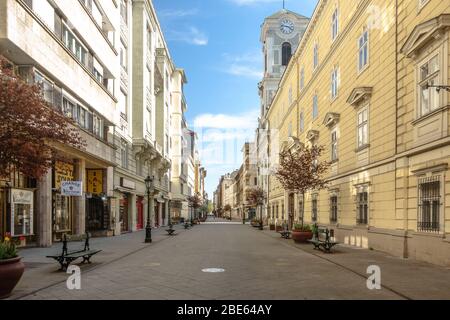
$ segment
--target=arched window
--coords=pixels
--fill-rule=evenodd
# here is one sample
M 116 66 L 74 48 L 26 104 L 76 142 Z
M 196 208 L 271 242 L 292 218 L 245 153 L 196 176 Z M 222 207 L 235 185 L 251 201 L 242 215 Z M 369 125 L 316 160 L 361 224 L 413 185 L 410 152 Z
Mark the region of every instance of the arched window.
M 289 62 L 292 55 L 292 47 L 290 43 L 286 42 L 282 44 L 282 64 L 283 66 L 287 66 Z

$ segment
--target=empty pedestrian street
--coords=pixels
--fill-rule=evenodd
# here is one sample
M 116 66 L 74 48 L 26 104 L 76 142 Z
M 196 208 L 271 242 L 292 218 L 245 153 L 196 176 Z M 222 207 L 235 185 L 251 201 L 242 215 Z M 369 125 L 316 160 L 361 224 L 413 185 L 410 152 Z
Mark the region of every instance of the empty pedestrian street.
M 218 300 L 302 299 L 418 299 L 450 298 L 450 273 L 448 269 L 413 261 L 405 260 L 369 250 L 338 246 L 332 255 L 314 251 L 311 245 L 295 245 L 292 240 L 284 240 L 274 231 L 260 231 L 246 224 L 209 219 L 208 222 L 186 230 L 180 226 L 175 227 L 178 235 L 170 237 L 160 230 L 155 232 L 153 244 L 143 245 L 144 233 L 137 233 L 116 238 L 93 240 L 91 245 L 103 249 L 93 260 L 93 265 L 81 266 L 81 290 L 69 290 L 66 281 L 70 275 L 57 271 L 58 265 L 45 259 L 45 254 L 61 249 L 58 244 L 52 248 L 23 250 L 24 261 L 30 275 L 22 279 L 12 298 L 29 299 L 86 299 L 90 300 L 109 299 Z M 381 269 L 381 290 L 368 290 L 366 268 L 371 265 L 378 265 Z M 47 277 L 48 282 L 33 286 L 31 282 Z

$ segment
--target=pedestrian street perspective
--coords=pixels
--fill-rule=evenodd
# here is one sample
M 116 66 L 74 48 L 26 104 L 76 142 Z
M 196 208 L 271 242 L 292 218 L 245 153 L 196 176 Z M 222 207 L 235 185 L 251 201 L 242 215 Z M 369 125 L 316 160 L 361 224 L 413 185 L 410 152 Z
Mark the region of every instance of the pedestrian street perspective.
M 273 300 L 450 300 L 450 1 L 435 0 L 308 0 L 217 0 L 213 1 L 159 0 L 0 0 L 0 300 L 176 300 L 173 315 L 200 315 L 211 318 L 217 310 L 194 308 L 193 300 L 230 301 L 221 312 L 225 315 L 275 315 Z M 241 300 L 256 302 L 239 306 Z

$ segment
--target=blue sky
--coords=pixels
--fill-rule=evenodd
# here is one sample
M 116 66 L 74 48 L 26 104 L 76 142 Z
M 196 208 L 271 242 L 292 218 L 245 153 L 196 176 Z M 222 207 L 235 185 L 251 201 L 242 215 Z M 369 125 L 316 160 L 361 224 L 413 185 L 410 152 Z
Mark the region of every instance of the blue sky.
M 184 68 L 189 82 L 184 89 L 188 105 L 187 119 L 191 128 L 199 133 L 199 151 L 202 162 L 208 171 L 206 189 L 211 199 L 221 175 L 238 168 L 242 161 L 241 149 L 244 142 L 253 140 L 259 111 L 259 100 L 257 84 L 262 78 L 263 63 L 260 39 L 260 27 L 266 17 L 283 8 L 281 0 L 153 0 L 172 57 L 177 67 Z M 313 14 L 317 0 L 286 0 L 286 8 L 309 17 Z

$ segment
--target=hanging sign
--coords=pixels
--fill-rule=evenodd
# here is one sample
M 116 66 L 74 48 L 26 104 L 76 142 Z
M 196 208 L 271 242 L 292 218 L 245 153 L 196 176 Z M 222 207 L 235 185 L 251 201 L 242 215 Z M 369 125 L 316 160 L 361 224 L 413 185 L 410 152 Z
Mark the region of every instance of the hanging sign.
M 82 187 L 82 182 L 80 181 L 62 181 L 61 184 L 61 195 L 64 196 L 68 196 L 81 197 L 83 192 Z
M 56 190 L 61 188 L 61 183 L 64 181 L 73 181 L 74 179 L 74 167 L 72 164 L 66 163 L 60 161 L 56 161 L 55 164 L 55 186 Z
M 88 181 L 87 192 L 96 195 L 103 193 L 103 170 L 99 169 L 101 170 L 87 170 Z

